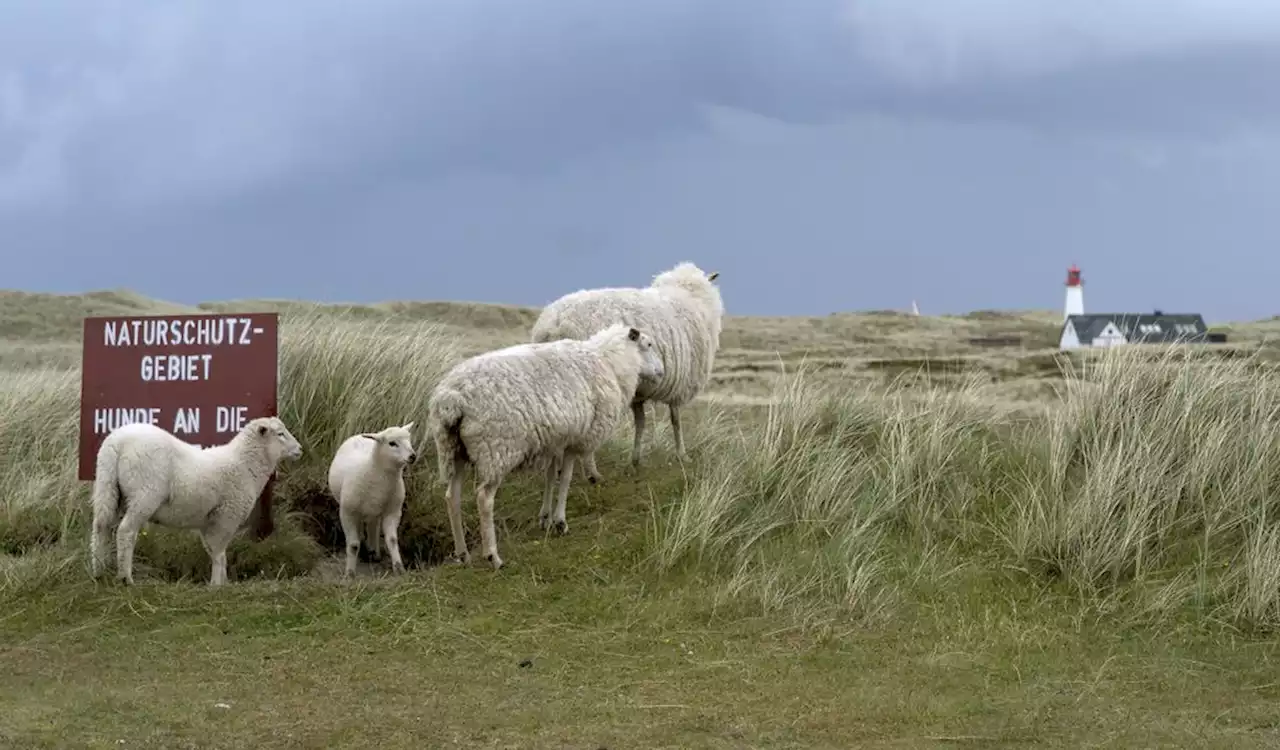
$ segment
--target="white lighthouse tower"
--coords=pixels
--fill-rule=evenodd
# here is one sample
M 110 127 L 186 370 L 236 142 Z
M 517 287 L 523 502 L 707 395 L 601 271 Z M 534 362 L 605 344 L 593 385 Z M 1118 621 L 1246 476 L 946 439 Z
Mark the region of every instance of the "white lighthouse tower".
M 1084 315 L 1084 309 L 1082 282 L 1079 268 L 1074 264 L 1069 267 L 1067 274 L 1064 313 L 1064 322 L 1070 315 Z

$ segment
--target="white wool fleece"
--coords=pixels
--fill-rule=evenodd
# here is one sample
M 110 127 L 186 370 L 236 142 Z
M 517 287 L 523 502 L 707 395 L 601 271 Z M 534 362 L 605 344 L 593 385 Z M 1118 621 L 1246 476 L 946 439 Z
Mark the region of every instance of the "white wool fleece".
M 485 353 L 461 362 L 448 372 L 432 392 L 428 420 L 437 451 L 440 480 L 449 486 L 447 497 L 457 558 L 469 560 L 460 519 L 461 470 L 466 462 L 475 465 L 484 555 L 497 569 L 500 565 L 492 523 L 493 496 L 506 474 L 522 466 L 545 460 L 562 479 L 555 519 L 563 531 L 564 500 L 574 457 L 594 451 L 610 437 L 632 399 L 641 374 L 660 378 L 663 366 L 650 336 L 626 324 L 614 324 L 584 340 L 567 339 L 544 343 L 523 344 Z M 558 478 L 548 473 L 547 488 Z
M 692 263 L 681 263 L 673 268 L 655 276 L 650 286 L 642 288 L 616 287 L 582 290 L 562 296 L 544 308 L 531 331 L 532 342 L 543 342 L 566 338 L 586 339 L 613 321 L 624 320 L 652 336 L 664 365 L 664 376 L 658 379 L 642 379 L 637 390 L 637 399 L 657 401 L 679 407 L 693 400 L 709 381 L 718 349 L 724 308 L 720 292 L 714 282 L 718 274 L 708 275 Z
M 95 578 L 105 565 L 112 528 L 116 529 L 118 578 L 132 584 L 132 558 L 138 532 L 148 522 L 176 528 L 198 530 L 213 563 L 210 585 L 220 585 L 226 581 L 225 550 L 234 534 L 249 515 L 281 458 L 297 459 L 301 454 L 300 445 L 281 420 L 272 416 L 251 420 L 226 444 L 203 449 L 182 440 L 161 428 L 147 423 L 124 424 L 107 435 L 98 452 L 92 496 L 93 520 L 90 551 Z
M 339 506 L 339 513 L 345 537 L 346 576 L 354 572 L 363 526 L 366 545 L 375 558 L 380 557 L 380 535 L 384 536 L 391 559 L 393 572 L 404 572 L 397 534 L 405 497 L 403 470 L 417 459 L 410 432 L 414 424 L 410 422 L 404 425 L 388 427 L 378 433 L 362 433 L 348 437 L 339 447 L 329 467 L 328 478 L 329 489 Z

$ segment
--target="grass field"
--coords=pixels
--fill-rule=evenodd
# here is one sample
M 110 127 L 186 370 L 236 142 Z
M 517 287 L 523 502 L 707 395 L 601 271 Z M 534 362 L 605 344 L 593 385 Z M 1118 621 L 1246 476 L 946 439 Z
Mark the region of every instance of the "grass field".
M 423 748 L 1280 747 L 1280 373 L 1274 371 L 1276 320 L 1226 326 L 1232 345 L 1059 356 L 1056 313 L 1037 312 L 915 318 L 888 312 L 805 318 L 728 318 L 713 384 L 684 420 L 689 459 L 675 459 L 665 412 L 652 417 L 646 465 L 631 470 L 629 424 L 601 455 L 602 486 L 575 479 L 568 504 L 568 536 L 538 529 L 539 477 L 513 476 L 498 492 L 496 519 L 505 568 L 436 566 L 451 544 L 431 444 L 421 436 L 400 537 L 409 573 L 394 578 L 385 559 L 342 581 L 337 514 L 323 487 L 328 458 L 344 436 L 424 416 L 429 387 L 458 357 L 524 340 L 537 310 L 456 302 L 331 306 L 269 300 L 205 304 L 198 309 L 282 311 L 281 415 L 303 444 L 304 459 L 281 469 L 274 535 L 261 543 L 239 538 L 229 552 L 230 586 L 208 589 L 209 563 L 195 535 L 151 527 L 139 542 L 133 588 L 88 579 L 87 485 L 75 479 L 80 321 L 84 315 L 195 311 L 120 291 L 67 297 L 0 292 L 0 746 L 16 748 Z M 479 544 L 471 482 L 463 508 L 471 544 Z

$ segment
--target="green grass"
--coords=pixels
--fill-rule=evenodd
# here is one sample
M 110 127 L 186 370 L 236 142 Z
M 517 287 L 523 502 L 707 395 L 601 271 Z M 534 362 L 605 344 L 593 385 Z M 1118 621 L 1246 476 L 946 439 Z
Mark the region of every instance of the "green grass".
M 88 579 L 87 486 L 74 477 L 78 371 L 57 360 L 32 361 L 25 343 L 0 350 L 0 746 L 19 748 L 584 747 L 1275 747 L 1280 741 L 1280 648 L 1271 636 L 1280 621 L 1280 532 L 1276 531 L 1280 380 L 1264 357 L 1213 357 L 1218 350 L 1131 351 L 1060 359 L 1038 351 L 972 360 L 957 372 L 936 369 L 902 316 L 800 320 L 788 337 L 778 319 L 737 327 L 736 341 L 818 338 L 820 361 L 808 364 L 802 346 L 778 353 L 784 369 L 743 375 L 733 386 L 761 396 L 740 403 L 727 390 L 710 394 L 684 418 L 688 460 L 675 460 L 665 413 L 653 414 L 646 466 L 631 471 L 629 424 L 601 453 L 602 486 L 574 481 L 567 537 L 539 530 L 540 476 L 514 475 L 498 491 L 496 521 L 504 569 L 435 565 L 451 547 L 432 445 L 420 437 L 400 537 L 409 573 L 390 577 L 386 560 L 342 581 L 336 511 L 323 486 L 329 457 L 344 436 L 422 417 L 430 387 L 458 357 L 521 337 L 529 312 L 501 306 L 473 319 L 443 304 L 331 308 L 277 301 L 282 312 L 281 415 L 304 446 L 303 460 L 283 466 L 277 487 L 276 534 L 260 543 L 242 534 L 229 551 L 230 585 L 210 590 L 208 560 L 194 534 L 151 527 L 138 543 L 135 588 Z M 75 305 L 146 304 L 118 293 L 27 313 L 31 337 L 16 322 L 6 336 L 74 351 Z M 996 395 L 1000 378 L 1043 381 L 1035 410 Z M 958 319 L 965 335 L 1002 334 L 1014 324 L 1000 315 Z M 882 362 L 879 381 L 831 364 L 857 355 Z M 463 513 L 473 548 L 479 541 L 470 481 Z M 765 349 L 743 349 L 733 361 L 767 361 Z M 207 308 L 264 309 L 249 301 Z M 936 337 L 942 322 L 919 324 Z M 879 335 L 883 351 L 864 350 Z

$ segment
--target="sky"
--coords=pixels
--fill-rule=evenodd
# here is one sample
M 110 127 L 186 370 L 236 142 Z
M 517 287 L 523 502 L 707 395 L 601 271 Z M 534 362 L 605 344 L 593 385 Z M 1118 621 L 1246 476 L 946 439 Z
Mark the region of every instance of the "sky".
M 0 16 L 0 287 L 63 293 L 122 287 L 176 302 L 262 297 L 361 302 L 396 299 L 453 299 L 539 305 L 582 287 L 641 285 L 681 260 L 715 271 L 729 314 L 806 315 L 918 305 L 923 313 L 1062 307 L 1067 265 L 1083 269 L 1086 312 L 1199 311 L 1212 323 L 1280 314 L 1272 289 L 1280 270 L 1280 8 L 1274 0 L 364 0 L 127 0 L 5 0 Z

